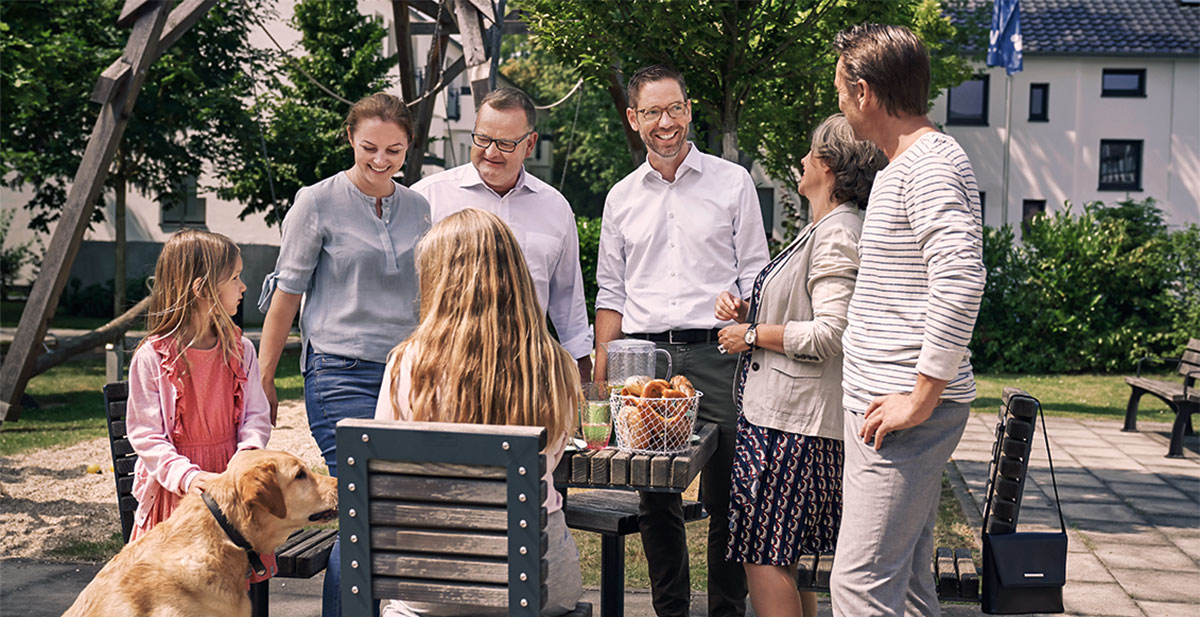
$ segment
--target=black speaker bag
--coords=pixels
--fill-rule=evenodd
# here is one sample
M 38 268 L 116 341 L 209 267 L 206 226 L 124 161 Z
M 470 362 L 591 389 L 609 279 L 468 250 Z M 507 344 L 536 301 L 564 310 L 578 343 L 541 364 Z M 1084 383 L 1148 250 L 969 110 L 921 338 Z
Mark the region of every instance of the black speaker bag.
M 982 612 L 990 614 L 1064 613 L 1062 597 L 1066 578 L 1067 536 L 1062 532 L 1017 532 L 1006 534 L 984 534 L 981 598 Z

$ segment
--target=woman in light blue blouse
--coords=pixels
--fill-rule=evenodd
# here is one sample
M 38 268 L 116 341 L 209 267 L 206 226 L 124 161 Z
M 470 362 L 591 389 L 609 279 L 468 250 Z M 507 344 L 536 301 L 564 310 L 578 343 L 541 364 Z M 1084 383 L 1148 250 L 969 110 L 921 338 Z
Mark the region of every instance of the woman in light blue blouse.
M 284 342 L 303 299 L 300 321 L 305 400 L 310 428 L 332 475 L 336 476 L 335 425 L 342 418 L 369 418 L 373 416 L 388 352 L 414 330 L 418 316 L 418 287 L 414 261 L 414 247 L 430 226 L 430 209 L 426 199 L 391 179 L 399 172 L 412 137 L 412 117 L 401 100 L 384 92 L 361 99 L 351 109 L 344 125 L 354 154 L 353 167 L 299 191 L 282 224 L 282 242 L 276 268 L 265 280 L 258 307 L 266 314 L 259 354 L 264 388 L 271 404 L 272 423 L 276 420 L 277 401 L 274 378 Z M 339 616 L 340 551 L 336 545 L 325 578 L 323 617 Z

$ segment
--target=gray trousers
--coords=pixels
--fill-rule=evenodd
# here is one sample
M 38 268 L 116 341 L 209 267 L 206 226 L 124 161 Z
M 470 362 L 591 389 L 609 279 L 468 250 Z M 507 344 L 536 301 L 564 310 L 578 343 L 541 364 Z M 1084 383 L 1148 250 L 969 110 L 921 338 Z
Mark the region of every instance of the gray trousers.
M 933 530 L 938 508 L 943 468 L 962 436 L 969 414 L 969 403 L 942 402 L 923 424 L 887 435 L 879 452 L 858 438 L 864 416 L 845 412 L 845 458 L 843 482 L 843 514 L 830 582 L 834 615 L 849 617 L 917 615 L 938 617 L 940 610 L 932 572 Z

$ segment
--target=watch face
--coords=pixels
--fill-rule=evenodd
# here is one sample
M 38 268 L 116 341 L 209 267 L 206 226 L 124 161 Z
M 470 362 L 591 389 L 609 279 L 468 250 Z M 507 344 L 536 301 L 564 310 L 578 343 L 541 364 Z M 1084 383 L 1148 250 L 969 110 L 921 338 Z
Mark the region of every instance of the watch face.
M 756 330 L 754 326 L 749 327 L 744 336 L 744 342 L 750 346 L 754 346 L 756 342 Z

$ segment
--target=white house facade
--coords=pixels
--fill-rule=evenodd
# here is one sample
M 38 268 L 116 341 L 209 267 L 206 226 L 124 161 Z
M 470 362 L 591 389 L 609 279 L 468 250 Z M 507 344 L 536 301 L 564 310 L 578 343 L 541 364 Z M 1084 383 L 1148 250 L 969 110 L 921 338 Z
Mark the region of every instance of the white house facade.
M 1200 6 L 1175 0 L 1021 0 L 1021 17 L 1024 45 L 1024 70 L 1011 76 L 1011 138 L 1007 209 L 1003 203 L 1006 75 L 1003 68 L 982 68 L 976 78 L 945 93 L 936 100 L 930 117 L 963 145 L 973 164 L 983 198 L 985 225 L 1018 224 L 1038 212 L 1060 210 L 1068 200 L 1077 206 L 1093 201 L 1112 203 L 1128 198 L 1157 200 L 1170 226 L 1200 222 Z

